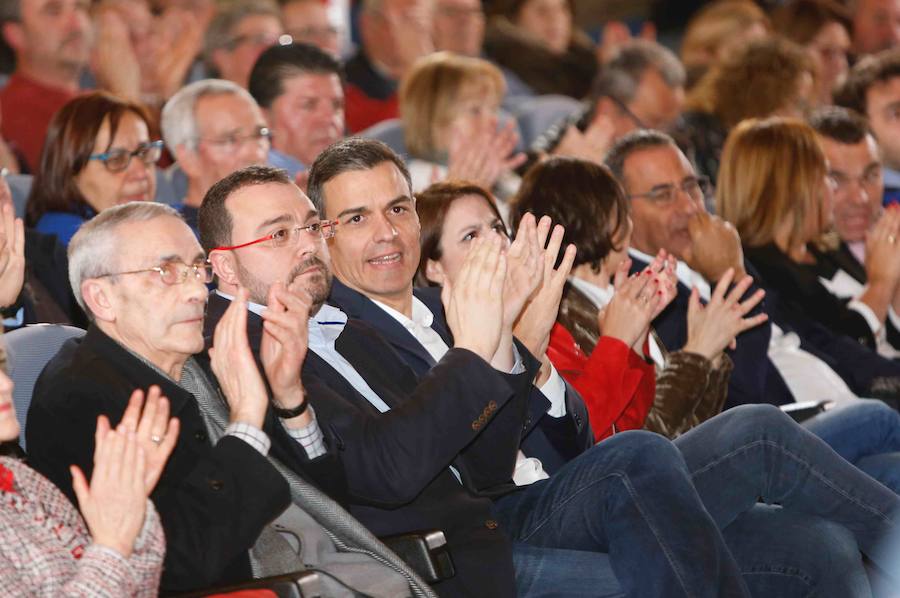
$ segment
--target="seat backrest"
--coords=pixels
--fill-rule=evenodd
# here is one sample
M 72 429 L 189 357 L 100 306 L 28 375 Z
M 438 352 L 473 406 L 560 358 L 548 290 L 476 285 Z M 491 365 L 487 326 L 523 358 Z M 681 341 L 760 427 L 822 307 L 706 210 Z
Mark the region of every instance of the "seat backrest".
M 9 374 L 15 384 L 14 395 L 14 402 L 17 418 L 20 424 L 20 446 L 25 450 L 25 425 L 35 383 L 47 363 L 59 350 L 67 339 L 80 337 L 85 334 L 84 330 L 72 326 L 53 324 L 35 324 L 18 329 L 4 335 L 6 345 Z
M 524 144 L 528 148 L 543 133 L 553 125 L 576 113 L 584 107 L 582 103 L 570 97 L 558 95 L 545 95 L 530 98 L 518 104 L 513 111 L 517 119 Z
M 24 218 L 26 202 L 30 193 L 33 182 L 33 176 L 24 174 L 16 175 L 7 175 L 7 181 L 10 187 L 15 211 L 17 217 Z
M 393 118 L 378 123 L 357 134 L 358 136 L 366 138 L 376 139 L 386 144 L 396 153 L 406 160 L 409 158 L 404 138 L 402 120 L 398 118 Z

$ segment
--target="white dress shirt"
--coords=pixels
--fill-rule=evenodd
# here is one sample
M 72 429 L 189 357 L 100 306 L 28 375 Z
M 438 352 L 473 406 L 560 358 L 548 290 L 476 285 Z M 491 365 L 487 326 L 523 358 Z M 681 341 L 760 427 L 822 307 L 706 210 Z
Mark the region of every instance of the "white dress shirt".
M 767 354 L 784 380 L 797 402 L 826 400 L 843 401 L 857 398 L 838 374 L 823 361 L 800 347 L 800 339 L 794 332 L 786 333 L 772 322 L 770 342 Z M 712 294 L 710 284 L 698 273 L 679 260 L 676 269 L 676 275 L 680 282 L 689 288 L 697 287 L 701 298 L 708 302 Z M 629 253 L 644 261 L 652 261 L 653 258 L 637 250 L 629 249 Z
M 412 319 L 383 303 L 372 300 L 375 304 L 396 320 L 414 336 L 437 363 L 450 349 L 440 336 L 431 326 L 434 319 L 433 314 L 427 306 L 414 296 L 412 310 Z M 514 483 L 519 486 L 524 486 L 549 477 L 543 468 L 539 459 L 526 457 L 523 452 L 519 449 L 513 476 Z M 556 376 L 562 386 L 562 408 L 565 415 L 565 386 L 557 372 Z M 525 370 L 517 353 L 513 373 Z M 551 409 L 553 409 L 554 399 L 548 396 L 551 402 Z M 548 380 L 545 387 L 552 381 Z

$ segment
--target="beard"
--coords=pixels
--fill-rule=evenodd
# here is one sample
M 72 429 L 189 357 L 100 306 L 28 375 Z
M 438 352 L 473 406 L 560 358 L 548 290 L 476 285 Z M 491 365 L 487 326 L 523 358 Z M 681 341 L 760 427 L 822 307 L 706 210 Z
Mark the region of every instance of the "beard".
M 313 267 L 318 267 L 320 271 L 307 278 L 303 288 L 310 296 L 312 302 L 310 308 L 310 316 L 316 314 L 326 300 L 330 292 L 332 275 L 325 263 L 318 256 L 309 256 L 291 270 L 285 282 L 285 287 L 290 288 L 297 277 L 307 270 Z M 250 301 L 262 305 L 267 305 L 270 286 L 259 279 L 237 259 L 237 273 L 240 284 L 248 290 Z

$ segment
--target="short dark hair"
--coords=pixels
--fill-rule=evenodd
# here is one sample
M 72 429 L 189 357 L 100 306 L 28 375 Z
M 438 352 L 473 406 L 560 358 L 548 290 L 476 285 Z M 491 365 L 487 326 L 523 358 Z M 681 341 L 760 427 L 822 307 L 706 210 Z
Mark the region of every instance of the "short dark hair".
M 415 281 L 416 286 L 433 286 L 432 282 L 424 275 L 428 260 L 440 260 L 442 256 L 441 240 L 444 221 L 449 210 L 455 200 L 468 195 L 475 195 L 483 198 L 495 216 L 503 223 L 503 219 L 490 192 L 479 185 L 470 182 L 446 181 L 433 184 L 423 191 L 416 194 L 416 210 L 420 224 L 420 260 Z
M 607 167 L 588 161 L 572 158 L 554 157 L 537 164 L 526 173 L 519 191 L 513 201 L 511 214 L 512 226 L 516 227 L 523 216 L 530 211 L 538 220 L 546 215 L 566 229 L 562 245 L 574 244 L 576 248 L 575 266 L 588 263 L 595 271 L 599 271 L 602 262 L 611 251 L 621 249 L 616 244 L 622 240 L 623 226 L 627 226 L 629 207 L 624 190 Z
M 637 39 L 627 42 L 620 47 L 609 61 L 604 65 L 593 86 L 592 95 L 595 100 L 608 96 L 626 105 L 634 99 L 643 76 L 648 70 L 655 69 L 669 88 L 684 87 L 686 74 L 683 66 L 677 57 L 667 48 L 655 42 Z
M 406 164 L 393 150 L 381 141 L 359 137 L 349 137 L 336 142 L 320 153 L 311 167 L 307 187 L 307 194 L 322 218 L 326 217 L 325 199 L 323 190 L 326 183 L 332 179 L 346 172 L 369 170 L 385 162 L 392 162 L 403 176 L 409 188 L 410 196 L 412 196 L 412 187 L 411 178 Z
M 678 147 L 673 138 L 667 134 L 657 130 L 647 129 L 639 129 L 631 132 L 618 139 L 605 156 L 604 163 L 620 183 L 624 186 L 624 164 L 628 156 L 637 151 L 655 147 L 667 146 Z
M 836 0 L 792 0 L 776 8 L 772 15 L 772 21 L 775 31 L 798 44 L 805 45 L 809 44 L 828 23 L 836 22 L 844 28 L 848 34 L 852 34 L 852 17 L 850 11 Z
M 305 74 L 333 74 L 341 78 L 342 74 L 340 64 L 329 54 L 312 45 L 303 43 L 293 43 L 286 45 L 273 45 L 263 52 L 256 62 L 251 72 L 248 85 L 249 92 L 262 108 L 270 108 L 273 102 L 284 93 L 284 82 L 293 77 Z
M 100 130 L 105 122 L 109 123 L 108 146 L 101 151 L 108 151 L 115 137 L 122 118 L 127 113 L 132 113 L 142 120 L 151 131 L 154 127 L 146 107 L 100 90 L 75 97 L 65 104 L 53 117 L 48 127 L 38 169 L 26 205 L 26 225 L 34 227 L 46 212 L 63 212 L 80 214 L 86 217 L 90 212 L 87 200 L 78 188 L 74 178 L 87 166 Z
M 900 77 L 900 48 L 893 48 L 863 58 L 856 63 L 850 71 L 846 80 L 834 93 L 834 101 L 837 105 L 852 109 L 861 114 L 867 114 L 867 103 L 866 98 L 868 90 L 876 84 L 885 83 L 893 78 Z
M 233 220 L 225 205 L 228 198 L 242 188 L 272 183 L 291 185 L 293 181 L 285 170 L 268 166 L 250 166 L 233 172 L 213 185 L 205 194 L 198 215 L 198 225 L 201 244 L 207 254 L 215 248 L 230 245 L 232 236 Z
M 871 132 L 867 120 L 856 112 L 846 108 L 834 106 L 830 106 L 815 111 L 809 118 L 809 123 L 816 131 L 820 135 L 843 144 L 852 145 L 862 142 Z

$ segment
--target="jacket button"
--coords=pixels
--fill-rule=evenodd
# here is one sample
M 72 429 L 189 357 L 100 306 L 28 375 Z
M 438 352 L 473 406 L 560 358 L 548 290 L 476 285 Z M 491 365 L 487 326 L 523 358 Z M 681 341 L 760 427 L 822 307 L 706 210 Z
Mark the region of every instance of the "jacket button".
M 207 433 L 201 430 L 197 431 L 194 435 L 195 439 L 201 442 L 206 442 L 208 438 Z
M 485 521 L 485 527 L 490 530 L 494 530 L 498 528 L 499 527 L 499 523 L 497 521 L 493 520 L 489 520 Z
M 473 421 L 471 425 L 471 428 L 475 431 L 479 430 L 479 429 L 481 426 L 481 424 L 477 421 Z
M 214 479 L 210 479 L 208 483 L 209 486 L 212 490 L 217 491 L 221 490 L 224 486 L 224 482 L 220 480 Z
M 495 401 L 491 400 L 488 405 L 488 409 L 492 412 L 497 410 L 497 404 Z

